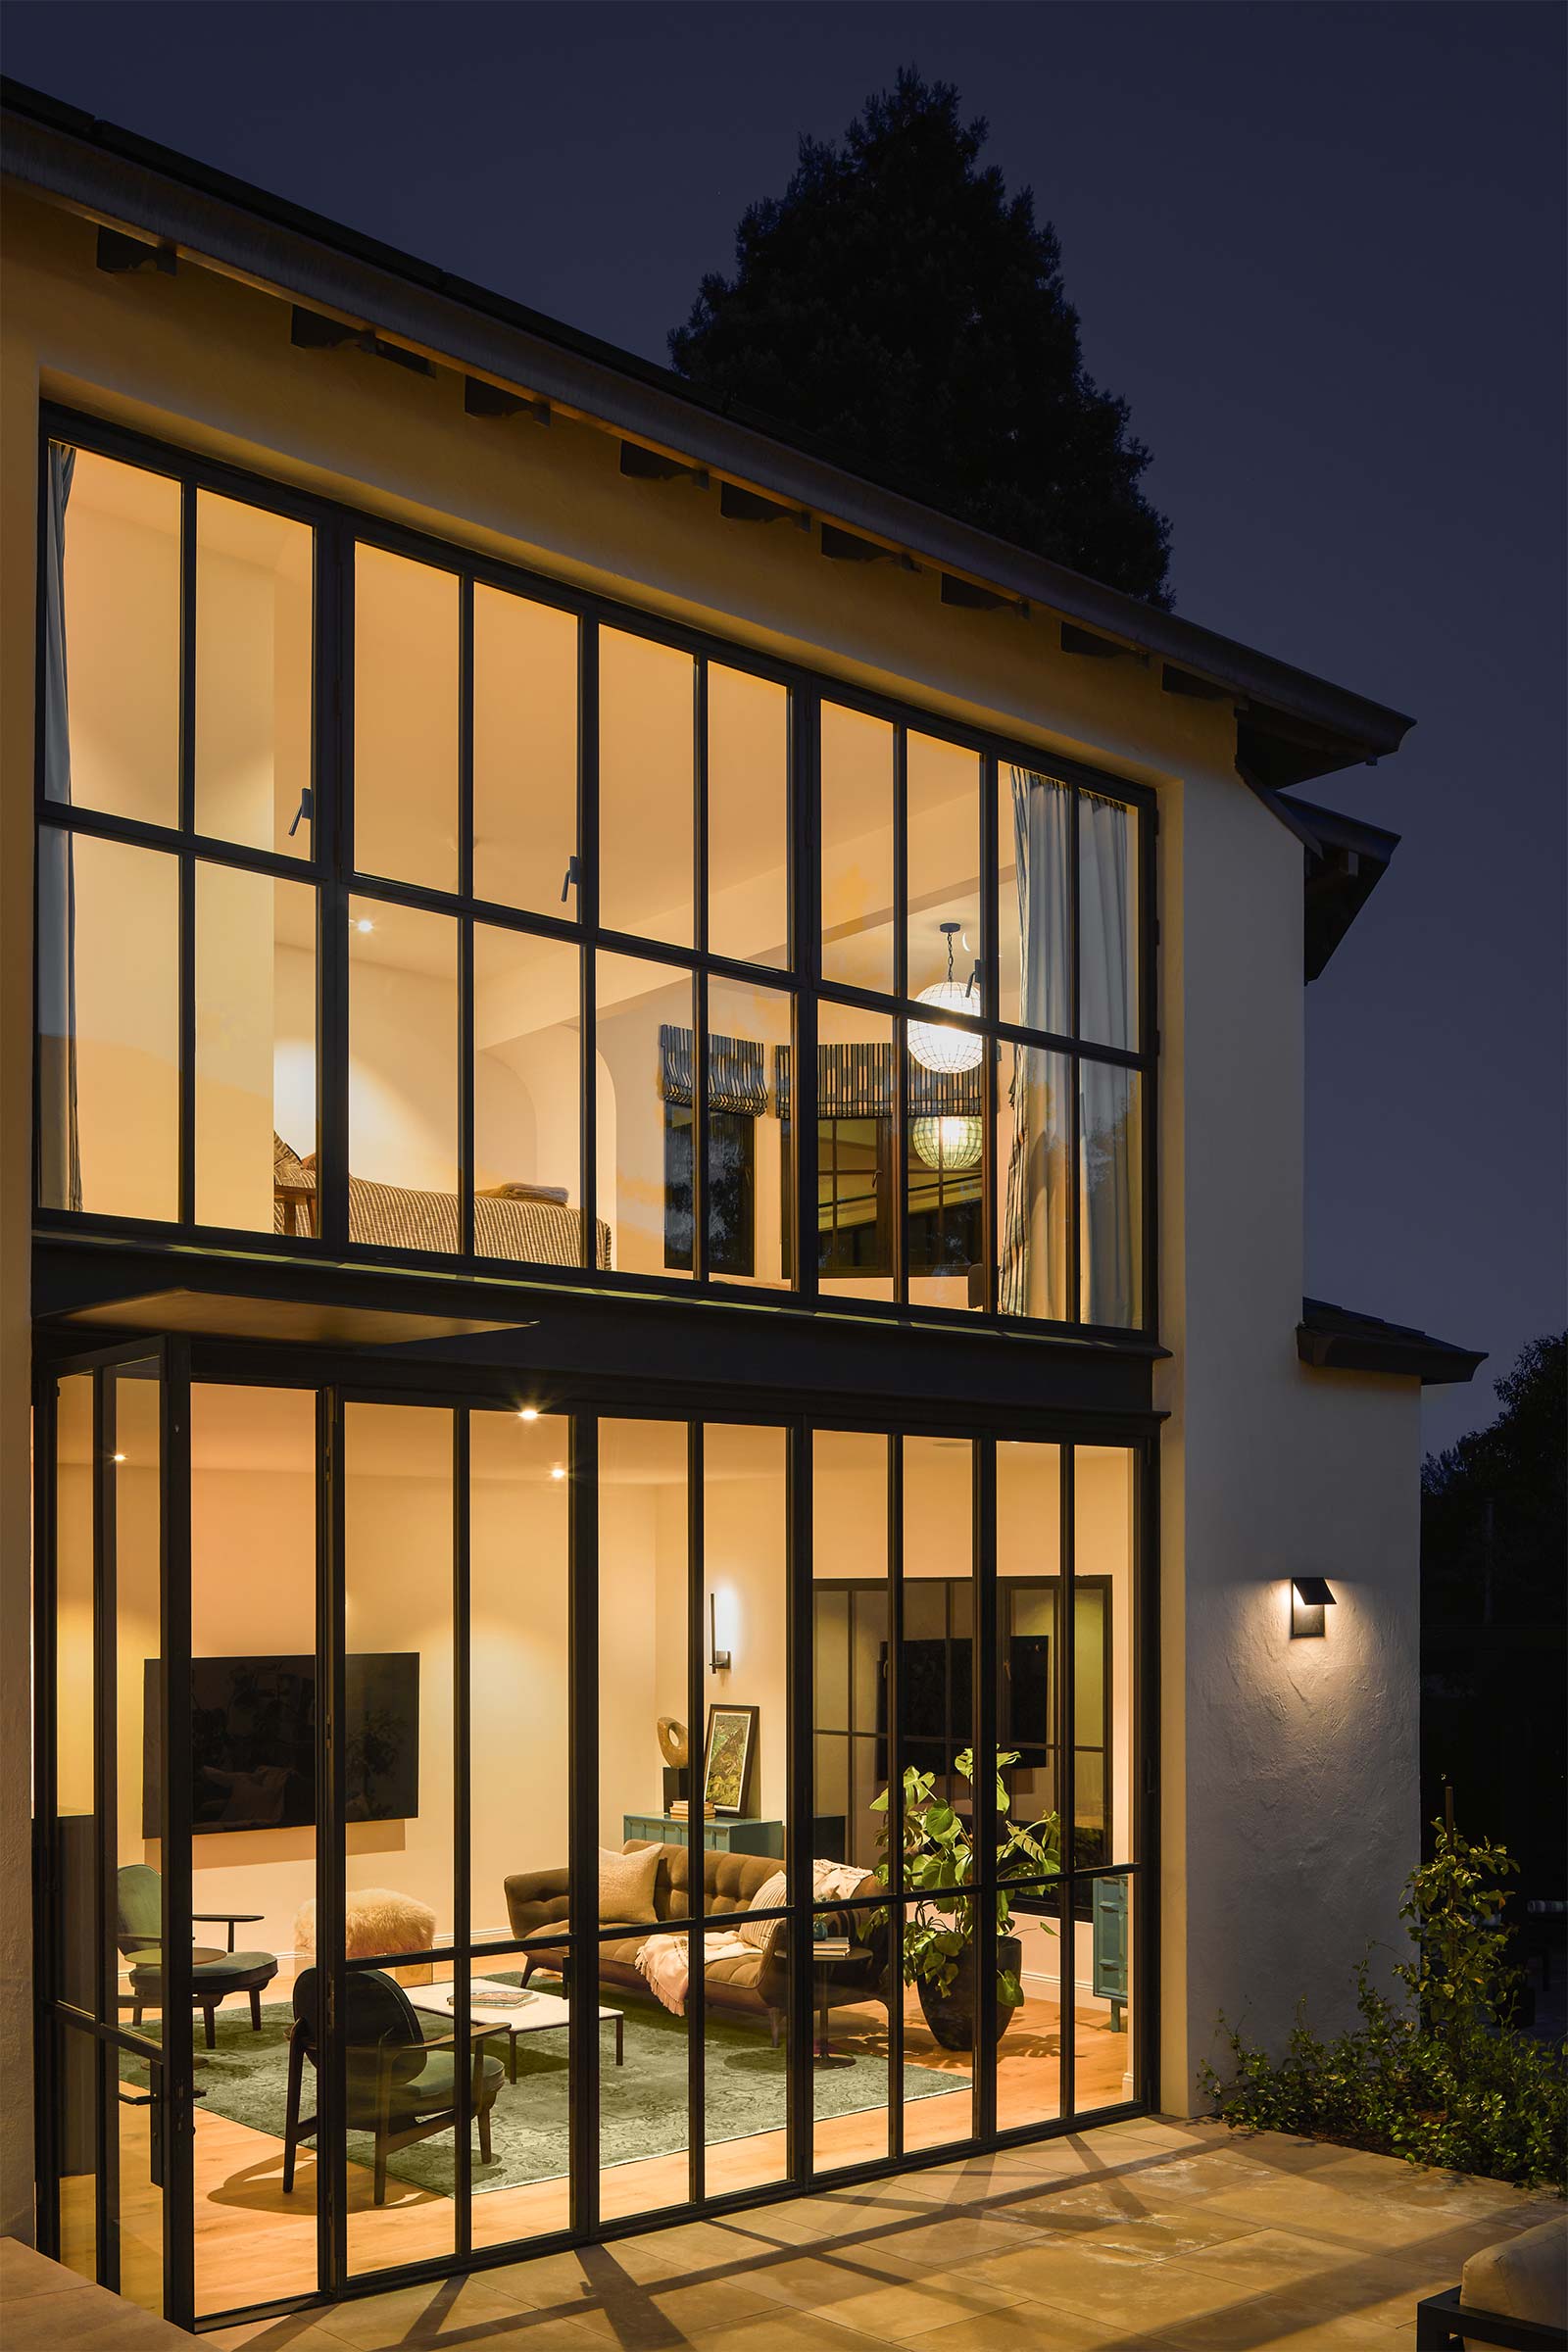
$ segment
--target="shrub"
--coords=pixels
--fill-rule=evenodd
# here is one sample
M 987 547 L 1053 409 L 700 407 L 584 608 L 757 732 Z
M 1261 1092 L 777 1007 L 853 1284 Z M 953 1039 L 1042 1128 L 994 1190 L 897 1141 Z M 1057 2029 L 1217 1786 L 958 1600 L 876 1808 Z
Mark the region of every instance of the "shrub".
M 1205 2064 L 1200 2082 L 1222 2119 L 1234 2128 L 1268 2129 L 1321 2137 L 1425 2164 L 1568 2193 L 1568 2045 L 1548 2043 L 1520 2032 L 1514 2021 L 1521 1972 L 1509 1964 L 1502 1880 L 1516 1870 L 1502 1846 L 1473 1845 L 1440 1822 L 1434 1858 L 1410 1877 L 1400 1908 L 1415 1953 L 1395 1969 L 1402 1993 L 1387 1995 L 1371 1981 L 1370 1954 L 1356 1972 L 1359 2025 L 1329 2040 L 1311 2031 L 1303 2003 L 1282 2058 L 1275 2060 L 1220 2019 L 1236 2069 L 1229 2083 Z

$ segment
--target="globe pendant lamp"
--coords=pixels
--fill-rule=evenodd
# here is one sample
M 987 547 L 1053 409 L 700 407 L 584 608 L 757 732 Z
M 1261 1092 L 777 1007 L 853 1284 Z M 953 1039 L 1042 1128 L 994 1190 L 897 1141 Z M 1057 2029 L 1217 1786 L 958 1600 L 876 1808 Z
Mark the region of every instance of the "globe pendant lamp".
M 908 1051 L 917 1062 L 934 1073 L 956 1075 L 978 1067 L 985 1052 L 981 1036 L 944 1023 L 910 1020 L 907 1032 Z M 917 1003 L 976 1016 L 980 1011 L 979 991 L 976 982 L 960 983 L 954 973 L 954 938 L 961 929 L 959 922 L 946 921 L 940 926 L 947 939 L 947 978 L 920 990 Z
M 973 1168 L 980 1162 L 983 1147 L 983 1128 L 980 1118 L 961 1114 L 934 1117 L 917 1117 L 910 1122 L 910 1140 L 919 1158 L 929 1167 L 941 1173 L 959 1173 Z

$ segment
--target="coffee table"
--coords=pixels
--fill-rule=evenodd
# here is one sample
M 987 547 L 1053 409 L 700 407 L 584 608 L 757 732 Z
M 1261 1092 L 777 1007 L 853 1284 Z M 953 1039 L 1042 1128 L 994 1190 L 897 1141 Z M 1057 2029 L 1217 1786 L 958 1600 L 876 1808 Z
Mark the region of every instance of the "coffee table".
M 476 2044 L 506 2034 L 508 2038 L 508 2079 L 515 2084 L 518 2039 L 529 2034 L 559 2029 L 570 2023 L 570 2008 L 565 1998 L 514 1985 L 491 1985 L 488 1981 L 475 1978 L 470 1986 L 471 2037 Z M 450 2025 L 456 2020 L 451 1998 L 456 1988 L 453 1979 L 405 1988 L 414 2008 L 442 2018 Z M 597 2013 L 599 2023 L 612 2022 L 614 2028 L 614 2065 L 623 2063 L 623 2012 L 601 2006 Z

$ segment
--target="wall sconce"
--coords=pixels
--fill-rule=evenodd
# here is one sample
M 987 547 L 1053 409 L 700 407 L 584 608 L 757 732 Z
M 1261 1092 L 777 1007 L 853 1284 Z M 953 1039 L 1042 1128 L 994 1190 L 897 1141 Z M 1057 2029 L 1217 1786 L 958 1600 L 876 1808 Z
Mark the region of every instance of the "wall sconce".
M 732 1664 L 732 1655 L 729 1649 L 720 1650 L 717 1644 L 716 1622 L 716 1594 L 710 1593 L 710 1668 L 711 1672 L 728 1671 Z
M 1304 1576 L 1292 1579 L 1291 1638 L 1323 1638 L 1325 1634 L 1325 1607 L 1335 1604 L 1335 1597 L 1326 1580 L 1320 1577 Z

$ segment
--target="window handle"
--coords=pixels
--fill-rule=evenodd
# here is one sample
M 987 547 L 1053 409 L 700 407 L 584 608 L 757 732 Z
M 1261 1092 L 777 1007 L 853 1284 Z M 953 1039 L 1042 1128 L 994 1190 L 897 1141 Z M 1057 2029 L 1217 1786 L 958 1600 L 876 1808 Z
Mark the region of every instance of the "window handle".
M 561 903 L 566 904 L 571 887 L 580 883 L 580 868 L 579 858 L 575 853 L 568 858 L 561 895 Z
M 311 787 L 304 787 L 301 793 L 300 806 L 289 828 L 288 838 L 292 839 L 302 820 L 309 819 L 314 821 L 314 793 Z

